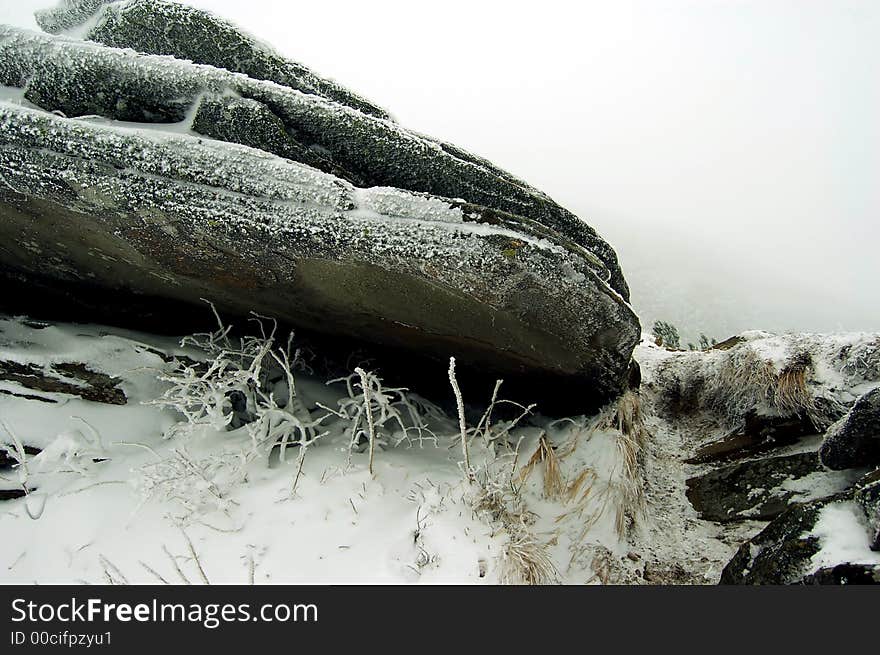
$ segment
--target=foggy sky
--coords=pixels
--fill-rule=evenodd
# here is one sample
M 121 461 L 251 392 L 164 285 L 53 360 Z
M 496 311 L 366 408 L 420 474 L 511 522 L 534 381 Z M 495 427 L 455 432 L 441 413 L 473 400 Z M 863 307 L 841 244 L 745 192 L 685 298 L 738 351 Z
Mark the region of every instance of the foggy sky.
M 486 0 L 394 1 L 191 0 L 191 4 L 216 11 L 276 47 L 279 51 L 348 86 L 390 110 L 402 125 L 455 143 L 488 158 L 534 184 L 595 227 L 616 248 L 633 293 L 633 303 L 646 329 L 657 317 L 677 323 L 688 338 L 701 331 L 720 339 L 743 329 L 794 330 L 880 330 L 880 126 L 880 2 L 838 0 L 696 0 L 491 2 Z M 0 21 L 34 28 L 32 8 L 54 4 L 49 0 L 1 0 Z

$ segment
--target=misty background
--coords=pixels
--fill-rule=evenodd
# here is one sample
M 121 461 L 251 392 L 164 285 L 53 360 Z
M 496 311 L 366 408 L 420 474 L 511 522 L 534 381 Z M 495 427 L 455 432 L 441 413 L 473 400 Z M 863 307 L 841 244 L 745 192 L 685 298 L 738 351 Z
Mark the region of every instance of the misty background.
M 880 3 L 869 0 L 696 0 L 492 2 L 476 0 L 427 3 L 386 0 L 353 2 L 269 0 L 189 0 L 235 22 L 282 53 L 347 86 L 387 108 L 404 126 L 456 143 L 523 177 L 588 222 L 616 248 L 645 331 L 658 318 L 678 324 L 685 343 L 703 332 L 720 340 L 746 328 L 779 331 L 880 330 L 880 126 Z M 54 4 L 53 0 L 2 0 L 0 22 L 36 29 L 32 10 Z

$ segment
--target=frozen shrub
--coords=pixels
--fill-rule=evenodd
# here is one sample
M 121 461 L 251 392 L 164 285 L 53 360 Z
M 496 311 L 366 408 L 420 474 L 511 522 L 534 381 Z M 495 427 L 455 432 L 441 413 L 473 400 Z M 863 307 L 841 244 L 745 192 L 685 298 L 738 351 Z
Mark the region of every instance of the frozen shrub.
M 676 350 L 680 348 L 680 338 L 677 328 L 672 324 L 664 321 L 656 320 L 653 326 L 652 333 L 654 336 L 657 344 Z

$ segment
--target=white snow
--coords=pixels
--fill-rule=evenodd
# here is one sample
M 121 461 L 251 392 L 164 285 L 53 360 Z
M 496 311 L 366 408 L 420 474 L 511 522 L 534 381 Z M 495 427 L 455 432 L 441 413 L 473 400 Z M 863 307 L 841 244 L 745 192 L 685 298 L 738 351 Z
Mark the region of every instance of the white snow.
M 814 555 L 811 561 L 813 569 L 835 566 L 842 563 L 865 564 L 880 564 L 880 554 L 869 549 L 869 531 L 863 511 L 853 502 L 840 502 L 830 504 L 823 508 L 817 522 L 809 536 L 814 536 L 820 539 L 821 550 Z
M 46 366 L 54 362 L 82 361 L 119 378 L 130 402 L 123 406 L 104 405 L 61 394 L 33 393 L 59 400 L 54 404 L 0 394 L 1 433 L 44 450 L 21 467 L 0 472 L 0 488 L 17 488 L 22 480 L 33 490 L 27 498 L 0 502 L 0 580 L 7 582 L 182 582 L 176 567 L 194 584 L 202 581 L 198 563 L 211 583 L 380 583 L 496 583 L 510 578 L 512 536 L 502 518 L 476 509 L 486 486 L 469 484 L 462 473 L 457 418 L 438 414 L 431 421 L 438 440 L 398 445 L 392 432 L 375 454 L 373 475 L 368 474 L 368 453 L 349 453 L 345 422 L 331 418 L 326 435 L 308 447 L 294 494 L 300 450 L 291 445 L 283 462 L 276 454 L 244 458 L 251 441 L 246 431 L 203 428 L 168 438 L 183 417 L 149 402 L 161 396 L 168 386 L 156 376 L 171 369 L 157 352 L 202 357 L 193 347 L 180 348 L 175 340 L 96 326 L 60 324 L 39 329 L 11 319 L 0 321 L 0 359 Z M 757 520 L 722 526 L 698 519 L 683 493 L 688 470 L 682 463 L 694 445 L 686 426 L 671 424 L 652 410 L 656 391 L 647 386 L 640 398 L 648 437 L 634 451 L 638 463 L 635 476 L 628 472 L 625 441 L 609 421 L 618 409 L 611 406 L 597 416 L 550 421 L 539 414 L 513 428 L 505 440 L 519 446 L 515 479 L 525 476 L 519 505 L 505 495 L 500 506 L 528 518 L 527 537 L 551 564 L 553 580 L 566 583 L 714 582 L 738 545 L 765 525 Z M 852 503 L 829 506 L 815 530 L 823 547 L 814 564 L 880 561 L 867 547 L 867 529 Z M 306 407 L 336 407 L 348 397 L 342 384 L 329 385 L 307 373 L 296 374 L 297 395 Z M 503 482 L 514 461 L 508 455 L 497 459 L 475 433 L 470 442 L 472 463 L 490 479 Z M 779 488 L 810 498 L 846 485 L 852 476 L 844 473 L 784 481 Z M 556 449 L 563 494 L 549 497 L 544 489 L 545 461 L 529 466 L 542 434 Z M 644 342 L 636 352 L 649 381 L 658 362 L 679 356 Z M 31 393 L 9 382 L 5 388 Z
M 384 447 L 376 453 L 373 475 L 368 474 L 367 453 L 350 453 L 343 421 L 329 424 L 329 434 L 309 446 L 295 493 L 291 491 L 297 472 L 298 448 L 290 447 L 283 463 L 277 455 L 243 458 L 251 442 L 246 430 L 201 429 L 188 436 L 166 437 L 182 418 L 170 410 L 146 403 L 160 396 L 167 385 L 156 378 L 170 367 L 156 352 L 200 357 L 193 348 L 180 349 L 173 340 L 90 325 L 29 326 L 16 319 L 0 320 L 0 359 L 41 364 L 77 360 L 122 379 L 128 405 L 105 405 L 69 396 L 34 392 L 60 401 L 53 404 L 0 394 L 0 437 L 44 449 L 13 470 L 0 471 L 0 488 L 17 488 L 22 482 L 33 491 L 25 498 L 0 502 L 0 581 L 25 583 L 182 582 L 177 566 L 192 583 L 200 583 L 199 563 L 212 583 L 295 583 L 494 583 L 508 579 L 510 534 L 500 522 L 474 509 L 478 487 L 467 482 L 461 471 L 456 419 L 437 417 L 438 442 Z M 535 465 L 525 478 L 522 495 L 529 537 L 551 559 L 556 581 L 596 582 L 596 552 L 622 559 L 629 547 L 619 529 L 623 475 L 617 433 L 585 419 L 554 424 L 539 416 L 513 430 L 509 439 L 520 444 L 519 470 L 531 456 L 542 433 L 559 449 L 563 480 L 570 484 L 581 472 L 589 472 L 573 500 L 544 497 L 542 463 Z M 305 406 L 335 406 L 346 392 L 304 373 L 297 376 L 297 392 Z M 496 457 L 474 436 L 470 447 L 475 467 L 488 464 Z M 494 476 L 510 470 L 512 458 L 497 460 Z

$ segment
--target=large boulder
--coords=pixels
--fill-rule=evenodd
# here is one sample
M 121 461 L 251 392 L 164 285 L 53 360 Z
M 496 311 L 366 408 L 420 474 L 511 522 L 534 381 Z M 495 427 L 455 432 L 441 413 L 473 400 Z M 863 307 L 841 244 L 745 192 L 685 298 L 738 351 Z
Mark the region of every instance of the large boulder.
M 831 426 L 827 431 L 820 450 L 820 456 L 824 465 L 832 469 L 839 470 L 848 468 L 865 467 L 880 465 L 880 386 L 860 397 L 845 416 Z
M 222 311 L 240 314 L 256 311 L 312 331 L 358 339 L 442 359 L 454 353 L 462 362 L 498 375 L 552 381 L 583 409 L 609 400 L 625 385 L 631 354 L 640 333 L 613 250 L 592 229 L 537 190 L 464 151 L 415 134 L 342 100 L 208 65 L 8 28 L 0 28 L 0 82 L 8 88 L 0 109 L 0 238 L 17 247 L 0 249 L 0 272 L 18 288 L 31 292 L 68 290 L 79 299 L 158 298 L 191 305 L 207 297 Z M 107 8 L 130 30 L 139 23 L 122 20 L 135 7 L 172 11 L 162 3 L 140 1 Z M 67 8 L 102 5 L 71 0 Z M 536 396 L 554 386 L 534 385 Z
M 390 186 L 457 199 L 538 222 L 583 247 L 607 269 L 602 275 L 627 302 L 630 294 L 613 249 L 586 223 L 522 180 L 459 147 L 406 130 L 386 119 L 383 110 L 366 111 L 347 89 L 332 93 L 316 82 L 306 89 L 314 73 L 281 57 L 208 12 L 160 0 L 138 0 L 119 3 L 96 0 L 67 0 L 54 12 L 40 17 L 45 27 L 86 23 L 88 39 L 149 54 L 172 55 L 176 61 L 160 58 L 133 58 L 127 53 L 109 49 L 79 48 L 66 39 L 45 39 L 38 43 L 24 34 L 0 52 L 0 57 L 12 57 L 1 77 L 16 81 L 3 83 L 18 86 L 28 79 L 28 99 L 45 108 L 73 116 L 93 113 L 122 120 L 161 122 L 180 121 L 203 95 L 239 96 L 258 101 L 277 117 L 288 137 L 312 153 L 303 162 L 362 186 Z M 250 121 L 239 120 L 239 129 L 227 128 L 223 138 L 214 133 L 206 135 L 265 149 L 268 143 L 254 144 L 251 125 L 267 116 L 263 111 Z M 287 158 L 289 151 L 269 150 Z M 309 73 L 290 73 L 294 66 Z M 489 214 L 484 220 L 497 221 L 498 217 Z M 189 60 L 211 66 L 192 66 Z

